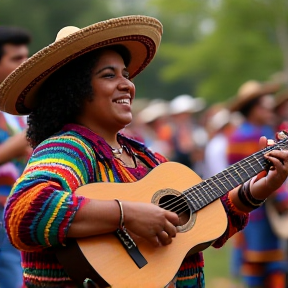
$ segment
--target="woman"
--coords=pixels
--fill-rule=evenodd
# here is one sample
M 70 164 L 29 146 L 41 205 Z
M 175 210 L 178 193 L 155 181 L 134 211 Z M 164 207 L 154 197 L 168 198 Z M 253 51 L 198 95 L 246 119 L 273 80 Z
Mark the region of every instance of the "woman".
M 135 96 L 135 87 L 131 79 L 151 61 L 159 44 L 162 30 L 161 23 L 156 19 L 144 16 L 127 16 L 98 23 L 68 35 L 37 53 L 0 86 L 1 108 L 9 113 L 20 114 L 29 114 L 29 126 L 27 134 L 34 151 L 24 172 L 15 185 L 6 207 L 5 216 L 6 229 L 13 245 L 23 251 L 24 280 L 27 287 L 77 287 L 73 273 L 68 276 L 56 257 L 55 248 L 60 249 L 71 239 L 105 234 L 120 230 L 124 224 L 130 236 L 135 239 L 141 238 L 156 249 L 173 243 L 173 238 L 178 236 L 176 226 L 183 222 L 176 213 L 161 208 L 154 204 L 125 201 L 119 194 L 119 199 L 98 200 L 77 195 L 74 191 L 80 186 L 95 182 L 133 182 L 140 179 L 166 159 L 158 154 L 154 154 L 143 145 L 120 134 L 119 131 L 132 121 L 131 104 Z M 247 185 L 232 190 L 221 199 L 228 217 L 228 226 L 224 234 L 213 245 L 219 248 L 230 237 L 246 225 L 248 217 L 248 212 L 259 206 L 268 195 L 282 184 L 288 174 L 287 151 L 272 151 L 266 157 L 275 166 L 268 175 L 251 184 L 250 202 L 245 201 L 246 194 L 250 192 Z M 201 253 L 196 253 L 185 258 L 174 280 L 179 287 L 204 287 L 203 260 Z M 82 270 L 80 265 L 76 269 L 80 274 Z M 262 138 L 262 146 L 266 144 L 266 139 Z M 153 288 L 153 279 L 149 279 L 151 284 Z M 62 30 L 58 35 L 64 35 Z M 18 82 L 15 88 L 14 81 Z

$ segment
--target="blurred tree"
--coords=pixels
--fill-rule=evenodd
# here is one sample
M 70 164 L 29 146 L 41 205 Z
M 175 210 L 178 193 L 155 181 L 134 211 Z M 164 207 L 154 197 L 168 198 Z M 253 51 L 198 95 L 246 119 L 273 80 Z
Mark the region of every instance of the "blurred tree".
M 21 0 L 1 0 L 0 19 L 0 25 L 10 25 L 21 26 L 30 30 L 33 36 L 33 41 L 31 45 L 31 54 L 48 45 L 54 41 L 57 33 L 62 27 L 70 25 L 80 27 L 84 27 L 88 25 L 111 17 L 112 14 L 108 7 L 108 1 L 94 0 L 93 1 L 87 0 L 60 0 L 62 1 L 52 0 L 47 1 L 43 0 L 25 0 L 25 3 Z
M 164 36 L 168 28 L 171 34 L 174 29 L 174 35 L 178 30 L 178 35 L 163 37 L 160 56 L 166 60 L 167 64 L 160 71 L 162 80 L 167 83 L 190 82 L 190 91 L 194 91 L 196 95 L 206 98 L 210 102 L 224 100 L 235 94 L 239 86 L 244 82 L 250 79 L 266 80 L 277 71 L 287 70 L 288 58 L 288 35 L 287 31 L 288 17 L 288 0 L 238 0 L 198 1 L 181 0 L 170 2 L 163 0 L 150 0 L 152 4 L 158 6 L 158 17 L 163 23 L 165 28 Z M 177 38 L 186 34 L 186 41 Z M 176 41 L 170 41 L 175 37 Z
M 30 51 L 33 53 L 54 41 L 56 34 L 63 26 L 72 25 L 83 27 L 108 18 L 132 14 L 142 14 L 156 17 L 163 23 L 164 29 L 163 39 L 156 57 L 145 71 L 134 79 L 137 86 L 137 97 L 144 98 L 163 98 L 170 99 L 182 93 L 188 93 L 196 97 L 204 97 L 210 102 L 222 101 L 235 94 L 239 86 L 245 81 L 251 79 L 266 80 L 276 72 L 288 71 L 288 0 L 209 0 L 205 1 L 197 0 L 179 0 L 175 1 L 157 0 L 60 0 L 24 0 L 1 0 L 0 17 L 0 25 L 17 25 L 25 27 L 32 32 L 33 40 Z

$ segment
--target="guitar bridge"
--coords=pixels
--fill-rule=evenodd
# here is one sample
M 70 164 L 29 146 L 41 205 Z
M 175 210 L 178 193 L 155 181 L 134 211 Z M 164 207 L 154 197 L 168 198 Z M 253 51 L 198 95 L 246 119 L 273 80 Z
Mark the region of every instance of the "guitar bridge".
M 142 255 L 133 239 L 131 237 L 125 228 L 124 226 L 123 229 L 117 229 L 115 232 L 116 237 L 118 238 L 129 255 L 138 267 L 140 269 L 146 265 L 148 263 L 144 256 Z

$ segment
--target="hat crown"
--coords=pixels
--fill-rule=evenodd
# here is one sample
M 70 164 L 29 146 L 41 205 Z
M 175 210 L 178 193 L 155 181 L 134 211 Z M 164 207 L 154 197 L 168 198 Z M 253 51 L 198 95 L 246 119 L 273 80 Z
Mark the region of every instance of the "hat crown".
M 170 103 L 170 114 L 174 115 L 183 113 L 187 112 L 192 113 L 197 112 L 203 110 L 205 106 L 205 102 L 204 99 L 200 98 L 195 98 L 192 96 L 187 94 L 183 94 L 174 98 Z
M 57 34 L 56 37 L 55 42 L 61 40 L 61 39 L 66 37 L 75 32 L 79 31 L 80 29 L 80 28 L 73 26 L 65 26 L 67 27 L 63 27 Z
M 238 95 L 240 98 L 244 98 L 251 95 L 251 94 L 258 93 L 260 91 L 261 91 L 262 86 L 259 82 L 254 80 L 251 80 L 245 83 L 240 87 L 238 91 Z

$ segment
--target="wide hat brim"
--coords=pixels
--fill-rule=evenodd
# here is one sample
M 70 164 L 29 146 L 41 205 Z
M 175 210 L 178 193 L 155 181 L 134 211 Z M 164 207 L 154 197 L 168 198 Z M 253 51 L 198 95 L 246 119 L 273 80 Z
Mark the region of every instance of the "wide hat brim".
M 242 85 L 239 89 L 237 95 L 231 98 L 228 102 L 229 102 L 228 106 L 230 111 L 233 112 L 240 111 L 253 100 L 262 96 L 267 95 L 273 95 L 278 91 L 280 87 L 278 83 L 271 82 L 261 83 L 257 81 L 251 80 Z
M 16 115 L 28 115 L 35 107 L 37 92 L 45 80 L 55 71 L 73 59 L 83 54 L 102 47 L 119 44 L 126 46 L 131 55 L 131 62 L 127 68 L 131 79 L 141 72 L 152 60 L 160 44 L 163 28 L 161 22 L 153 17 L 138 15 L 131 15 L 107 20 L 99 22 L 81 29 L 74 27 L 65 27 L 74 32 L 65 36 L 65 32 L 59 32 L 55 42 L 37 52 L 24 62 L 5 79 L 0 85 L 0 109 L 5 112 Z

